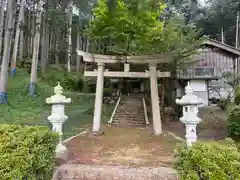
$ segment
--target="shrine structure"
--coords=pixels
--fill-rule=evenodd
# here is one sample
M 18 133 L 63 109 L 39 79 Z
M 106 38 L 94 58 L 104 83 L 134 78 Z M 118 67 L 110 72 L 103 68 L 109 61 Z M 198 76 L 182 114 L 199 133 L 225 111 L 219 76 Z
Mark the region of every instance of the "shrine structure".
M 172 54 L 155 55 L 141 56 L 115 56 L 96 54 L 89 53 L 77 50 L 77 54 L 83 57 L 83 61 L 91 64 L 95 63 L 98 68 L 92 71 L 85 70 L 84 75 L 90 77 L 97 77 L 96 89 L 95 102 L 93 123 L 92 132 L 95 133 L 99 133 L 100 129 L 102 112 L 103 97 L 104 81 L 104 77 L 115 78 L 150 78 L 151 107 L 152 105 L 152 118 L 154 133 L 156 135 L 162 134 L 161 113 L 160 114 L 159 100 L 158 83 L 157 78 L 163 78 L 170 77 L 170 72 L 162 72 L 156 69 L 158 64 L 164 64 L 172 62 Z M 124 71 L 110 71 L 104 67 L 108 64 L 118 64 L 116 63 L 124 64 Z M 148 65 L 148 69 L 143 72 L 135 72 L 131 71 L 130 66 L 134 64 L 143 64 Z

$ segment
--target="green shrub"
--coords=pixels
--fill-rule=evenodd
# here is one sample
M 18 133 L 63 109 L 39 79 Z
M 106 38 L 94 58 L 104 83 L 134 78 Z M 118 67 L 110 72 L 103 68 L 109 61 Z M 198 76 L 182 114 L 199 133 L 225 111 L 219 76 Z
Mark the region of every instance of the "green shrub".
M 240 105 L 240 87 L 237 87 L 235 93 L 235 99 L 234 100 L 236 105 Z
M 21 60 L 19 59 L 17 62 L 17 67 L 27 69 L 29 74 L 30 72 L 31 74 L 31 67 L 32 59 L 26 58 L 25 58 Z
M 219 142 L 206 142 L 204 143 L 198 142 L 190 148 L 184 147 L 186 148 L 179 148 L 175 153 L 176 161 L 175 165 L 179 175 L 180 180 L 235 180 L 240 179 L 240 153 L 237 147 L 232 140 L 228 139 L 230 140 L 226 140 Z
M 232 137 L 236 138 L 240 138 L 240 106 L 237 106 L 233 108 L 229 111 L 228 120 L 228 124 L 227 126 L 229 135 Z
M 59 81 L 61 84 L 61 86 L 70 91 L 77 91 L 81 92 L 84 88 L 84 81 L 81 74 L 77 73 L 73 73 L 73 72 L 70 73 L 63 70 L 58 69 L 54 69 L 42 74 L 41 75 L 42 79 L 46 80 L 51 86 L 55 86 Z
M 217 104 L 220 109 L 225 110 L 226 110 L 227 107 L 230 102 L 230 99 L 222 99 L 217 103 L 219 104 Z
M 2 124 L 0 127 L 0 168 L 1 180 L 48 180 L 52 178 L 53 173 L 55 150 L 55 148 L 58 141 L 58 137 L 56 133 L 50 131 L 47 127 L 35 126 L 30 126 L 10 125 Z
M 103 96 L 106 97 L 112 97 L 112 95 L 115 91 L 116 93 L 116 90 L 112 88 L 104 88 L 103 92 Z
M 96 91 L 96 82 L 97 81 L 89 80 L 85 82 L 85 89 L 86 87 L 85 91 L 89 93 L 95 93 Z

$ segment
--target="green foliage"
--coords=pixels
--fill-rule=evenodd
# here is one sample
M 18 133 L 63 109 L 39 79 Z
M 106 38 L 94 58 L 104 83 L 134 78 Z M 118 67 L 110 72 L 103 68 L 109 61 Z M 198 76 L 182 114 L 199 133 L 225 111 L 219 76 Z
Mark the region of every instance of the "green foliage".
M 227 107 L 230 102 L 230 99 L 220 99 L 220 100 L 217 105 L 220 109 L 225 110 L 226 110 Z
M 27 124 L 46 124 L 46 116 L 44 119 L 42 116 L 44 112 L 44 109 L 47 109 L 47 106 L 45 102 L 45 98 L 51 96 L 53 92 L 52 87 L 46 83 L 42 81 L 37 82 L 38 86 L 37 87 L 38 94 L 32 98 L 28 94 L 29 77 L 29 73 L 25 70 L 18 68 L 16 74 L 13 78 L 9 78 L 8 87 L 8 93 L 9 105 L 0 105 L 0 123 L 4 123 Z
M 27 179 L 30 180 L 46 180 L 52 178 L 54 165 L 55 148 L 58 141 L 58 137 L 56 133 L 51 132 L 48 128 L 39 126 L 35 126 L 33 127 L 29 126 L 11 125 L 2 124 L 0 127 L 0 169 L 1 179 L 4 180 L 14 179 L 23 180 Z
M 229 111 L 228 124 L 227 128 L 228 128 L 229 135 L 235 138 L 240 138 L 240 106 L 237 106 L 233 108 Z
M 20 60 L 17 61 L 17 65 L 19 68 L 23 68 L 28 69 L 28 72 L 31 72 L 31 64 L 32 60 L 30 59 L 25 59 L 27 58 Z
M 175 152 L 176 162 L 176 168 L 179 174 L 180 180 L 221 180 L 240 179 L 240 153 L 237 147 L 231 139 L 230 139 L 219 142 L 204 142 L 206 143 L 198 142 L 190 148 L 184 147 L 186 148 L 180 148 Z
M 117 91 L 116 90 L 112 88 L 104 88 L 104 89 L 103 93 L 104 97 L 111 97 L 113 92 Z
M 84 88 L 84 81 L 82 75 L 78 73 L 70 72 L 71 73 L 61 70 L 62 71 L 56 70 L 52 70 L 42 74 L 41 75 L 41 76 L 43 80 L 48 82 L 51 86 L 55 86 L 59 81 L 62 87 L 63 86 L 65 90 L 72 91 L 76 91 L 81 92 Z
M 238 0 L 210 0 L 212 1 L 207 1 L 207 5 L 202 8 L 203 14 L 197 18 L 194 19 L 194 20 L 196 24 L 197 28 L 202 29 L 201 34 L 211 36 L 211 38 L 216 39 L 220 41 L 222 40 L 221 34 L 221 30 L 223 30 L 224 40 L 225 44 L 235 45 L 236 37 L 236 20 L 237 12 L 240 8 L 240 1 Z
M 93 11 L 94 19 L 90 23 L 88 28 L 85 33 L 92 41 L 91 51 L 99 53 L 119 55 L 142 55 L 165 54 L 169 53 L 169 58 L 173 59 L 172 63 L 169 64 L 161 70 L 172 70 L 173 77 L 176 73 L 176 69 L 186 62 L 190 63 L 191 55 L 196 53 L 196 49 L 200 46 L 202 38 L 198 39 L 198 35 L 199 33 L 194 26 L 185 24 L 185 19 L 183 15 L 179 14 L 175 14 L 163 20 L 161 18 L 165 12 L 166 4 L 162 1 L 154 1 L 157 2 L 143 0 L 139 1 L 133 0 L 128 1 L 118 0 L 115 5 L 109 6 L 106 0 L 99 0 L 98 6 Z
M 87 80 L 86 82 L 85 80 L 85 92 L 91 93 L 95 93 L 96 91 L 96 82 L 91 80 Z
M 25 70 L 19 68 L 15 77 L 9 78 L 8 89 L 8 94 L 9 104 L 5 105 L 0 105 L 0 123 L 28 125 L 39 125 L 51 127 L 51 126 L 47 119 L 51 112 L 51 107 L 45 103 L 45 98 L 54 95 L 53 89 L 57 84 L 57 82 L 51 85 L 45 80 L 38 78 L 37 85 L 37 90 L 38 94 L 34 96 L 29 96 L 28 94 L 29 74 Z M 64 93 L 66 97 L 70 97 L 72 100 L 71 104 L 67 105 L 65 108 L 65 113 L 70 118 L 64 123 L 63 130 L 63 139 L 65 139 L 78 134 L 83 130 L 85 130 L 85 126 L 92 124 L 93 111 L 94 103 L 94 94 L 85 94 L 77 92 L 68 92 L 62 84 L 62 86 L 64 89 Z M 106 104 L 103 104 L 103 122 L 107 122 L 109 119 L 113 110 L 114 106 Z M 61 71 L 59 70 L 58 74 L 61 74 Z
M 235 91 L 235 99 L 234 100 L 236 105 L 240 105 L 240 87 L 237 87 Z
M 159 3 L 158 8 L 152 9 L 148 1 L 135 1 L 133 0 L 127 3 L 122 0 L 117 0 L 116 5 L 109 7 L 108 0 L 99 0 L 98 5 L 93 11 L 94 19 L 90 23 L 88 30 L 86 32 L 87 35 L 97 43 L 105 42 L 105 46 L 107 43 L 107 52 L 110 53 L 121 54 L 125 55 L 134 53 L 136 48 L 137 48 L 136 43 L 147 40 L 153 34 L 157 32 L 162 32 L 164 23 L 158 20 L 159 15 L 163 12 L 165 5 L 164 3 Z

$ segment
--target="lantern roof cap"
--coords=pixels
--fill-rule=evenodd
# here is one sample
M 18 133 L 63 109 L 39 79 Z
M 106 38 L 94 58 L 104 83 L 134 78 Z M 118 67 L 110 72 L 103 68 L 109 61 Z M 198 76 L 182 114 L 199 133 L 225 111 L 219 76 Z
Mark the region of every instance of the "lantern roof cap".
M 203 100 L 202 100 L 197 96 L 194 94 L 193 95 L 193 91 L 192 86 L 191 88 L 189 81 L 188 84 L 185 88 L 185 94 L 181 99 L 177 99 L 176 102 L 179 105 L 185 106 L 190 105 L 199 105 L 203 104 Z

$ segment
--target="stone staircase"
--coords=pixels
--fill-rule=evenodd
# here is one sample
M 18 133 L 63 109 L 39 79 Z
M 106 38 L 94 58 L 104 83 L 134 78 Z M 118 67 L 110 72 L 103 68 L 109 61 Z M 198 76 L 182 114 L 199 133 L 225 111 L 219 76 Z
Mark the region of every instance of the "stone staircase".
M 168 167 L 138 167 L 114 166 L 100 165 L 102 166 L 96 165 L 83 165 L 71 164 L 67 164 L 57 168 L 52 179 L 53 180 L 178 180 L 177 176 L 177 172 L 172 168 Z
M 139 127 L 146 127 L 145 117 L 144 114 L 144 110 L 143 106 L 142 97 L 140 96 L 134 95 L 136 96 L 124 96 L 122 97 L 118 107 L 112 121 L 111 125 L 114 127 L 130 128 Z

